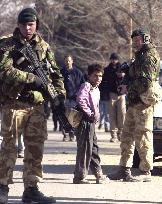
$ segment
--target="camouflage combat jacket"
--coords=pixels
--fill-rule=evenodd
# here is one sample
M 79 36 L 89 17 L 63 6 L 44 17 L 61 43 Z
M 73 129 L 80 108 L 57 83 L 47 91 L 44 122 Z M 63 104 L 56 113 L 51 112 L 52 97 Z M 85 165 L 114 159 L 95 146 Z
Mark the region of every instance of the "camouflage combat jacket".
M 28 62 L 22 63 L 19 62 L 22 57 L 20 51 L 25 43 L 24 39 L 22 37 L 18 28 L 16 28 L 12 35 L 4 37 L 0 40 L 0 92 L 1 96 L 0 98 L 0 102 L 3 103 L 9 102 L 15 100 L 19 100 L 18 97 L 22 92 L 25 84 L 29 83 L 34 79 L 34 75 L 29 73 L 25 71 L 26 66 L 29 66 Z M 65 95 L 65 91 L 63 83 L 63 78 L 60 72 L 60 70 L 56 64 L 53 52 L 51 52 L 50 47 L 42 38 L 37 32 L 29 42 L 35 52 L 36 52 L 40 62 L 46 61 L 50 64 L 50 68 L 54 74 L 50 74 L 49 70 L 46 70 L 48 76 L 51 80 L 58 94 L 62 94 Z M 29 91 L 28 96 L 32 95 L 33 101 L 34 103 L 38 104 L 43 102 L 43 98 L 41 93 L 37 91 Z
M 128 105 L 132 105 L 141 102 L 141 100 L 140 95 L 145 92 L 147 91 L 154 81 L 158 80 L 159 73 L 160 69 L 160 58 L 158 53 L 154 45 L 150 43 L 149 45 L 144 45 L 141 50 L 136 52 L 135 55 L 135 60 L 131 65 L 129 70 L 129 74 L 128 93 Z

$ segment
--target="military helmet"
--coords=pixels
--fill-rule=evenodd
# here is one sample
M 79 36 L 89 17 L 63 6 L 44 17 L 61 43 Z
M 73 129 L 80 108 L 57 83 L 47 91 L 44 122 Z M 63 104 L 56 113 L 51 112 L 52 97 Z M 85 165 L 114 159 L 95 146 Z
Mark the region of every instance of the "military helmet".
M 35 9 L 28 7 L 30 8 L 26 8 L 21 11 L 18 16 L 18 23 L 23 23 L 32 22 L 36 21 L 37 25 L 37 30 L 38 28 L 39 20 L 37 12 Z
M 144 44 L 149 44 L 151 40 L 150 39 L 150 34 L 148 30 L 143 28 L 138 28 L 140 29 L 135 29 L 132 33 L 131 38 L 135 37 L 136 36 L 142 36 L 143 38 Z

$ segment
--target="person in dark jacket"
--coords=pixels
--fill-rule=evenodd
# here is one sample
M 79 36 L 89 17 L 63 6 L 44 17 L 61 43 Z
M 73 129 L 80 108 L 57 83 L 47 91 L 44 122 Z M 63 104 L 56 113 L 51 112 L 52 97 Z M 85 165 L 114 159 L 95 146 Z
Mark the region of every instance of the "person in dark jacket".
M 66 90 L 66 99 L 65 104 L 66 108 L 72 108 L 77 106 L 76 99 L 77 93 L 81 85 L 85 81 L 84 76 L 80 69 L 79 69 L 75 66 L 73 62 L 73 58 L 71 55 L 67 55 L 65 58 L 65 65 L 61 72 L 64 78 L 64 86 Z M 69 136 L 63 129 L 63 136 L 64 134 L 63 141 L 68 141 L 70 138 L 70 141 L 74 141 L 75 137 L 74 132 L 73 128 L 69 133 Z
M 109 98 L 109 92 L 108 94 L 107 86 L 103 80 L 99 86 L 100 94 L 99 110 L 100 114 L 99 125 L 98 127 L 99 131 L 102 127 L 103 126 L 104 126 L 105 132 L 109 132 L 110 128 L 109 118 L 108 109 L 108 105 L 107 105 Z
M 118 140 L 120 140 L 120 136 L 122 132 L 123 126 L 124 121 L 126 112 L 125 95 L 126 94 L 121 94 L 119 90 L 118 91 L 118 87 L 122 82 L 123 78 L 125 74 L 122 70 L 121 72 L 121 65 L 119 62 L 119 58 L 117 54 L 116 53 L 112 53 L 110 57 L 110 63 L 104 70 L 103 81 L 107 87 L 107 92 L 109 92 L 108 109 L 109 116 L 110 122 L 110 127 L 111 137 L 110 142 L 116 142 L 118 138 Z

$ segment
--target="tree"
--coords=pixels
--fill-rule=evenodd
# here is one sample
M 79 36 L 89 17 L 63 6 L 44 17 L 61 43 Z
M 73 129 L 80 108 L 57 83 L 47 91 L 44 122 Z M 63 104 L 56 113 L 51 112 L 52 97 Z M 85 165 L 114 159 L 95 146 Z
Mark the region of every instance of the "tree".
M 155 35 L 157 40 L 155 40 L 160 52 L 161 36 L 161 30 L 159 26 L 161 22 L 159 15 L 162 6 L 159 1 L 147 0 L 140 1 L 130 0 L 132 7 L 132 13 L 129 9 L 129 1 L 125 0 L 120 1 L 116 0 L 112 1 L 104 0 L 91 0 L 87 1 L 79 0 L 76 1 L 72 0 L 67 1 L 65 0 L 56 0 L 52 3 L 45 6 L 38 1 L 37 2 L 39 6 L 39 12 L 45 14 L 42 16 L 43 20 L 44 28 L 42 31 L 47 36 L 49 41 L 55 44 L 57 49 L 56 52 L 58 58 L 61 62 L 67 53 L 71 53 L 75 57 L 78 64 L 83 68 L 93 62 L 97 62 L 106 65 L 109 59 L 110 53 L 115 51 L 119 53 L 122 60 L 128 60 L 129 56 L 130 38 L 130 29 L 129 24 L 131 18 L 133 22 L 133 29 L 141 26 L 148 27 L 150 30 L 154 40 Z M 45 15 L 50 13 L 52 15 Z M 155 32 L 157 29 L 159 33 Z
M 69 53 L 73 55 L 77 64 L 84 69 L 89 63 L 97 62 L 105 66 L 109 62 L 109 57 L 112 52 L 117 52 L 121 57 L 121 61 L 125 61 L 129 59 L 130 37 L 131 32 L 130 25 L 130 19 L 132 19 L 132 25 L 133 29 L 142 26 L 146 27 L 150 30 L 152 38 L 155 42 L 161 55 L 162 55 L 161 43 L 162 41 L 162 24 L 161 20 L 162 16 L 161 12 L 162 8 L 161 0 L 144 0 L 140 1 L 134 0 L 116 0 L 112 1 L 106 0 L 91 0 L 87 1 L 81 0 L 43 0 L 27 1 L 1 0 L 1 12 L 0 16 L 1 36 L 12 31 L 14 25 L 16 26 L 16 18 L 18 13 L 22 8 L 30 5 L 34 5 L 39 14 L 40 20 L 40 31 L 45 38 L 54 50 L 55 51 L 57 60 L 62 63 L 65 55 Z M 130 2 L 131 4 L 132 10 L 130 10 Z
M 7 35 L 14 31 L 13 30 L 17 23 L 17 16 L 19 11 L 24 7 L 30 6 L 34 6 L 34 3 L 33 5 L 32 0 L 23 0 L 23 2 L 20 0 L 15 1 L 13 0 L 0 0 L 0 6 L 1 4 L 0 13 L 0 36 Z

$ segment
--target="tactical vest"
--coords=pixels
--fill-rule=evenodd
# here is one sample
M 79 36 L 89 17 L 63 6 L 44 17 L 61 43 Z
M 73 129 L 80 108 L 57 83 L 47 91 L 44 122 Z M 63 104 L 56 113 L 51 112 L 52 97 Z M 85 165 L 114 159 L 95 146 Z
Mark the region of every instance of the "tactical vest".
M 157 96 L 160 94 L 156 93 L 155 94 L 156 90 L 155 87 L 157 87 L 157 83 L 155 86 L 155 81 L 156 82 L 159 75 L 160 63 L 160 58 L 158 53 L 155 48 L 152 44 L 143 47 L 140 51 L 136 52 L 135 59 L 135 60 L 131 67 L 130 66 L 129 74 L 131 81 L 130 86 L 128 92 L 128 98 L 129 102 L 133 104 L 134 103 L 142 102 L 146 104 L 154 105 L 154 102 L 158 100 Z M 130 99 L 134 99 L 134 101 L 132 100 Z
M 10 35 L 9 37 L 5 37 L 2 39 L 0 39 L 0 54 L 1 58 L 6 55 L 5 63 L 8 67 L 12 66 L 17 69 L 24 71 L 26 71 L 26 67 L 29 65 L 27 61 L 23 59 L 23 57 L 20 51 L 23 46 L 23 44 L 17 39 Z M 2 66 L 2 70 L 0 70 L 0 93 L 1 97 L 0 98 L 0 103 L 6 103 L 6 101 L 12 101 L 16 100 L 19 96 L 24 86 L 19 83 L 15 83 L 17 82 L 14 80 L 8 81 L 7 79 L 3 79 L 3 73 L 1 76 L 1 71 L 3 72 L 3 68 Z M 46 49 L 41 49 L 43 48 L 38 45 L 34 47 L 36 47 L 36 51 L 38 55 L 40 60 L 41 60 L 44 58 L 45 58 L 47 47 L 46 43 L 44 43 L 44 48 Z M 16 76 L 16 72 L 14 77 L 14 71 L 13 73 L 13 78 L 19 77 L 20 76 Z M 33 97 L 37 97 L 38 95 L 39 94 L 33 94 Z M 1 59 L 2 65 L 3 65 L 3 59 Z M 38 101 L 38 99 L 34 99 L 34 101 Z M 41 98 L 39 95 L 39 100 Z M 4 70 L 5 72 L 5 67 Z

